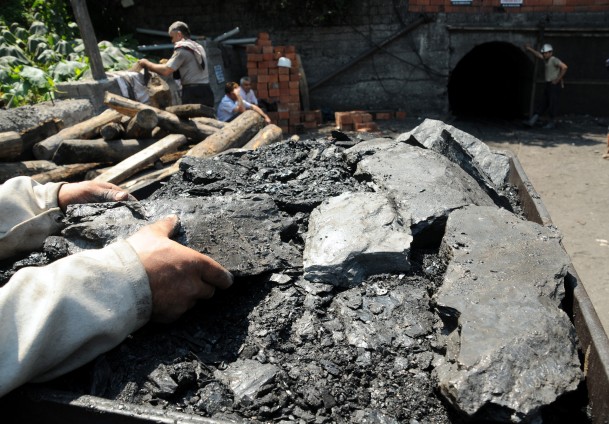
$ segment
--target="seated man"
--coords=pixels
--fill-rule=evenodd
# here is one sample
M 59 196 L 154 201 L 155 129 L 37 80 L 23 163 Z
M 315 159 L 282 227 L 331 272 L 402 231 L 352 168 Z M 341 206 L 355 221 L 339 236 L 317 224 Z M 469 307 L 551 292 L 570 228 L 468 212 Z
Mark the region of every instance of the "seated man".
M 270 118 L 266 115 L 264 111 L 257 106 L 250 103 L 242 99 L 240 93 L 240 86 L 235 82 L 228 82 L 225 86 L 225 95 L 218 106 L 217 119 L 221 121 L 227 122 L 231 121 L 246 110 L 251 109 L 255 111 L 262 116 L 267 124 L 271 123 Z
M 240 81 L 240 94 L 242 99 L 254 105 L 258 105 L 258 101 L 254 92 L 252 88 L 251 81 L 250 77 L 242 77 Z

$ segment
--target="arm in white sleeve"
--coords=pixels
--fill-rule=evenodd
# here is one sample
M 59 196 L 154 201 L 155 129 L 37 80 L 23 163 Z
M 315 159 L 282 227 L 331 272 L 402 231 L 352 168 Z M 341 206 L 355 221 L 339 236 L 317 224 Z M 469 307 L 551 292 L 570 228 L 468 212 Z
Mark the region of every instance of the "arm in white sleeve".
M 114 348 L 131 333 L 145 324 L 151 316 L 151 295 L 147 274 L 136 253 L 127 241 L 120 241 L 102 249 L 82 252 L 66 257 L 46 266 L 25 268 L 18 271 L 0 291 L 0 397 L 26 382 L 49 380 L 85 364 L 100 354 Z
M 41 248 L 47 236 L 57 233 L 61 229 L 63 214 L 58 205 L 57 196 L 62 183 L 50 183 L 42 185 L 27 177 L 16 177 L 0 185 L 0 259 L 4 259 L 19 253 L 32 251 Z

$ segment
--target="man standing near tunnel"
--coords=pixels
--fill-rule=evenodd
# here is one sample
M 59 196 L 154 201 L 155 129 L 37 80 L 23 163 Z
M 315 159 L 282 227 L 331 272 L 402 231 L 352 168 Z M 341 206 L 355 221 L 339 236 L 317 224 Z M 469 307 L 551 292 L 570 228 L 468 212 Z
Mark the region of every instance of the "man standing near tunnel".
M 544 95 L 535 112 L 527 122 L 528 126 L 533 127 L 541 115 L 547 112 L 549 119 L 548 123 L 543 128 L 550 129 L 555 127 L 555 119 L 560 95 L 560 91 L 564 85 L 563 78 L 568 68 L 566 64 L 553 55 L 553 47 L 549 44 L 544 44 L 540 53 L 529 45 L 524 48 L 540 59 L 544 60 L 545 66 L 545 84 Z

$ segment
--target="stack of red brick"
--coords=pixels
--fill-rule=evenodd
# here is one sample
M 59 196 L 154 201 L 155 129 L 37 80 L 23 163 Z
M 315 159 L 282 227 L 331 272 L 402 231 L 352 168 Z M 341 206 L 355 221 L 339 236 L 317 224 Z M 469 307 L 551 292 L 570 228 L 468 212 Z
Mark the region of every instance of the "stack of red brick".
M 339 130 L 348 131 L 373 132 L 379 130 L 377 123 L 375 121 L 396 119 L 401 120 L 405 119 L 406 113 L 402 111 L 367 111 L 348 111 L 344 112 L 335 112 L 335 117 L 336 125 Z
M 299 57 L 294 46 L 273 46 L 268 33 L 259 33 L 255 46 L 250 44 L 246 47 L 248 76 L 252 79 L 252 86 L 258 99 L 263 99 L 270 103 L 277 103 L 277 112 L 268 112 L 270 119 L 286 133 L 294 134 L 303 130 L 316 128 L 322 121 L 321 111 L 302 111 L 300 97 L 300 88 Z M 291 68 L 279 67 L 277 62 L 282 56 L 291 60 Z

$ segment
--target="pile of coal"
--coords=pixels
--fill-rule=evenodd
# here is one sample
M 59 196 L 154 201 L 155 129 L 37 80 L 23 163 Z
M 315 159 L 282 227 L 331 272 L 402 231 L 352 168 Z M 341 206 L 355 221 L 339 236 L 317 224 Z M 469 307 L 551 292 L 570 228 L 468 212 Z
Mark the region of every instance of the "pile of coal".
M 180 216 L 181 228 L 177 240 L 216 259 L 237 276 L 234 286 L 199 304 L 172 325 L 149 325 L 91 364 L 51 385 L 113 400 L 208 417 L 219 422 L 385 423 L 544 422 L 587 422 L 586 401 L 581 388 L 583 377 L 574 327 L 561 307 L 569 263 L 556 229 L 535 224 L 522 218 L 515 189 L 508 184 L 509 156 L 492 150 L 474 137 L 439 121 L 428 120 L 397 138 L 369 138 L 346 148 L 331 139 L 288 141 L 252 151 L 233 150 L 209 159 L 184 158 L 180 172 L 149 198 L 140 202 L 80 206 L 70 209 L 62 236 L 48 239 L 45 251 L 32 258 L 49 260 L 84 249 L 102 247 L 171 212 Z

